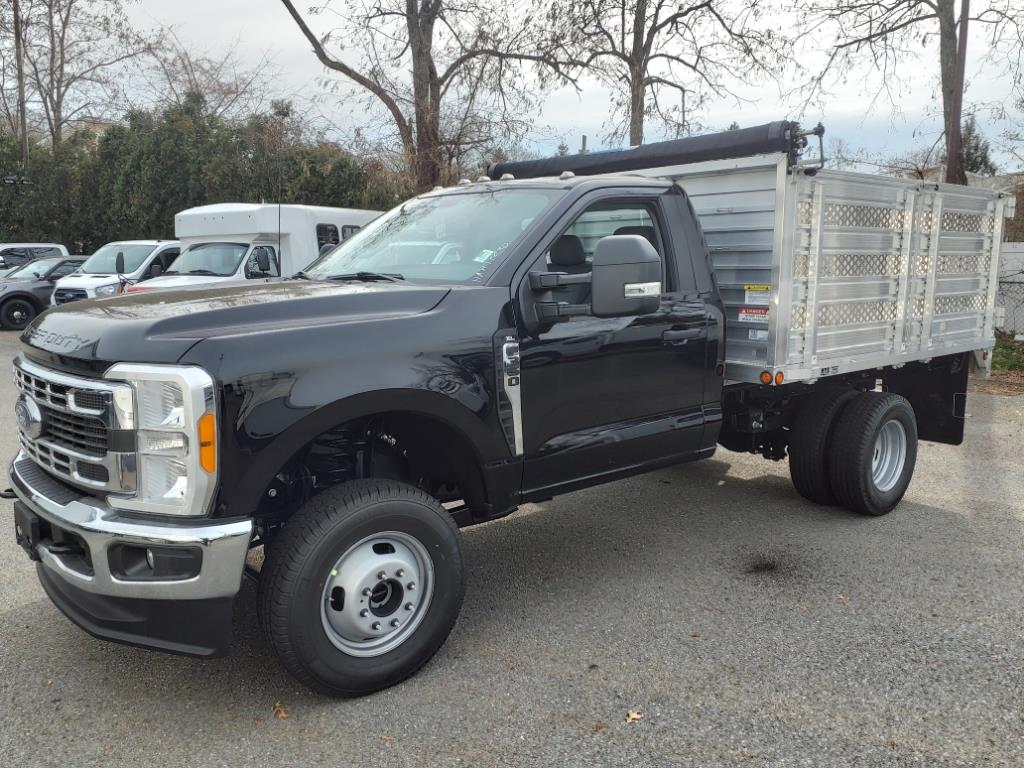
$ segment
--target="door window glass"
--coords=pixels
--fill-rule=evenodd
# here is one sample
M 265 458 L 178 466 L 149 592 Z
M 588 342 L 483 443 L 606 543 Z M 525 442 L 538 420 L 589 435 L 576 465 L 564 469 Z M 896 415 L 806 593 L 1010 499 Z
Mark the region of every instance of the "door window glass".
M 280 274 L 277 261 L 276 250 L 271 246 L 256 246 L 252 250 L 247 259 L 246 266 L 246 278 L 255 278 L 278 277 Z M 266 254 L 269 263 L 268 270 L 264 272 L 260 269 L 259 262 L 261 254 Z
M 667 290 L 668 274 L 664 262 L 663 242 L 650 206 L 643 203 L 607 203 L 594 206 L 581 213 L 556 241 L 545 255 L 545 267 L 547 271 L 574 274 L 589 273 L 597 245 L 602 238 L 612 235 L 639 235 L 645 238 L 655 247 L 662 259 L 663 280 Z M 555 300 L 575 304 L 587 304 L 590 299 L 590 285 L 583 284 L 558 287 L 552 292 Z
M 80 262 L 63 262 L 49 274 L 50 279 L 57 279 L 72 273 L 74 271 L 80 266 Z

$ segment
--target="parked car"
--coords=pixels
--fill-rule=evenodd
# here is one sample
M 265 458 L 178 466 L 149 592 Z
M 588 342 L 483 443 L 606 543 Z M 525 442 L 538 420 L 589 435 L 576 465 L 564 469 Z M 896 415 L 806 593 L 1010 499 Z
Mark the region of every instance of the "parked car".
M 130 292 L 188 286 L 203 283 L 290 276 L 312 263 L 324 249 L 332 248 L 352 235 L 379 215 L 379 211 L 299 205 L 253 204 L 228 203 L 203 206 L 181 211 L 175 218 L 175 234 L 181 244 L 182 254 L 160 277 L 129 288 Z
M 48 310 L 25 331 L 15 366 L 20 451 L 10 467 L 17 540 L 32 559 L 48 595 L 67 616 L 97 637 L 184 654 L 214 656 L 228 651 L 233 607 L 252 547 L 265 547 L 256 600 L 260 622 L 283 665 L 303 684 L 330 695 L 357 696 L 399 683 L 420 669 L 444 643 L 459 614 L 466 578 L 459 527 L 500 519 L 518 506 L 665 466 L 709 458 L 719 446 L 788 462 L 795 490 L 809 500 L 873 517 L 897 507 L 913 477 L 919 440 L 962 444 L 970 361 L 992 350 L 1001 227 L 1013 200 L 999 191 L 829 170 L 801 155 L 809 136 L 793 122 L 778 123 L 622 150 L 498 165 L 487 181 L 426 193 L 383 215 L 292 279 L 126 295 L 101 303 Z M 938 524 L 919 513 L 890 532 L 913 540 L 913 526 Z M 494 592 L 481 602 L 523 598 Z
M 17 267 L 39 258 L 61 256 L 68 256 L 69 252 L 64 245 L 52 243 L 5 243 L 0 245 L 0 270 Z
M 57 305 L 89 298 L 101 298 L 115 295 L 119 290 L 121 276 L 132 282 L 140 282 L 160 275 L 180 255 L 180 247 L 177 241 L 144 240 L 117 241 L 104 245 L 89 257 L 77 272 L 60 280 L 53 292 L 51 303 Z M 119 254 L 123 256 L 123 272 L 120 276 L 116 270 L 117 258 Z
M 15 268 L 0 278 L 0 325 L 7 330 L 22 330 L 40 312 L 48 307 L 57 280 L 70 274 L 80 267 L 87 258 L 83 256 L 41 258 Z

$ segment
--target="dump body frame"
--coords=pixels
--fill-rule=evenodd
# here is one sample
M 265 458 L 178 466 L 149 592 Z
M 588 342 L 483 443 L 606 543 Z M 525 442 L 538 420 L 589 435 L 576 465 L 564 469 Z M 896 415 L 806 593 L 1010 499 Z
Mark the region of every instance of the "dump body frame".
M 716 280 L 727 311 L 726 372 L 728 380 L 757 383 L 766 370 L 774 380 L 779 372 L 785 382 L 809 382 L 825 377 L 993 347 L 999 247 L 1004 217 L 1013 216 L 1014 198 L 996 191 L 792 165 L 787 153 L 774 154 L 637 170 L 639 176 L 673 179 L 686 190 L 704 231 Z

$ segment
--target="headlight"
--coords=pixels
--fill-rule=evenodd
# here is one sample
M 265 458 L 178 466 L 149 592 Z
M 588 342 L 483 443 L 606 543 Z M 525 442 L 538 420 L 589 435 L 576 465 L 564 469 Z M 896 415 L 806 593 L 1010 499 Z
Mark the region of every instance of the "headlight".
M 134 426 L 137 455 L 137 493 L 134 497 L 110 496 L 108 500 L 112 507 L 143 512 L 191 516 L 206 514 L 215 488 L 217 467 L 216 412 L 213 380 L 204 370 L 195 367 L 131 364 L 117 364 L 107 371 L 105 378 L 129 382 L 132 386 L 131 398 L 127 391 L 114 401 L 120 424 Z
M 115 295 L 118 288 L 118 283 L 108 285 L 100 286 L 95 289 L 96 297 L 107 297 Z

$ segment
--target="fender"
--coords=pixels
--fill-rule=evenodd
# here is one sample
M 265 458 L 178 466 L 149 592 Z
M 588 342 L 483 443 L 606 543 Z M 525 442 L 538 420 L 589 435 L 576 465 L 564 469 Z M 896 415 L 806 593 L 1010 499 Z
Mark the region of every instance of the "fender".
M 217 516 L 249 515 L 258 507 L 263 494 L 275 475 L 315 438 L 333 427 L 347 422 L 381 413 L 407 412 L 438 421 L 457 432 L 472 452 L 478 467 L 483 468 L 492 450 L 493 438 L 477 415 L 446 395 L 440 393 L 409 389 L 390 389 L 353 395 L 312 410 L 301 415 L 253 452 L 242 447 L 242 443 L 249 442 L 245 435 L 246 424 L 235 422 L 231 417 L 237 414 L 238 403 L 225 403 L 222 430 L 222 458 L 220 493 L 217 504 Z
M 50 306 L 42 303 L 33 294 L 20 290 L 13 291 L 6 291 L 0 294 L 0 305 L 13 298 L 18 298 L 26 300 L 34 306 L 38 312 L 42 312 Z

